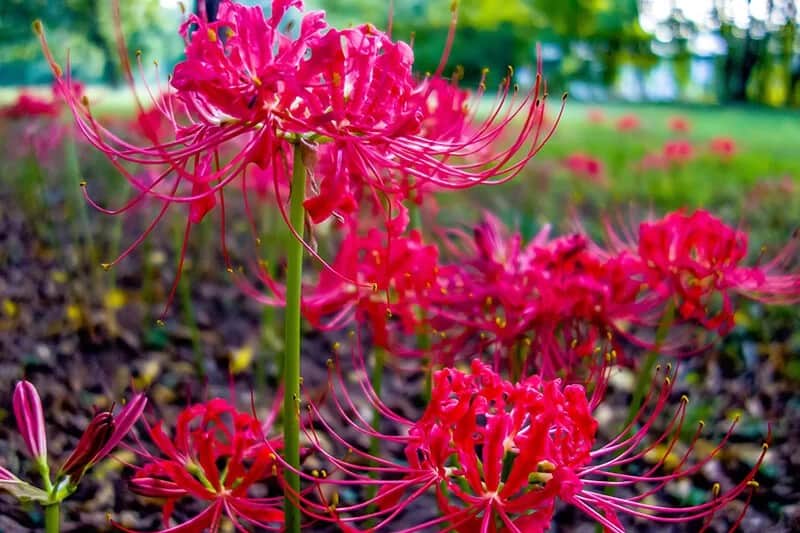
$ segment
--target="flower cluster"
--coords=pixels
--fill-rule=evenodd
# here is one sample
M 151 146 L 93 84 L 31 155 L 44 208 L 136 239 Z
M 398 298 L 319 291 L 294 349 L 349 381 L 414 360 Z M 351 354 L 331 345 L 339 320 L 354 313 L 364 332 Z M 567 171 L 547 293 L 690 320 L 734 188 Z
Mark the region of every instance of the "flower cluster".
M 56 88 L 74 114 L 79 130 L 133 186 L 135 195 L 112 215 L 127 212 L 147 200 L 160 205 L 157 215 L 121 258 L 154 230 L 172 205 L 185 206 L 185 235 L 179 261 L 182 266 L 191 229 L 218 212 L 225 239 L 226 195 L 237 191 L 256 243 L 260 242 L 256 202 L 271 202 L 295 239 L 287 249 L 286 270 L 259 268 L 262 295 L 248 279 L 239 284 L 264 304 L 286 306 L 286 348 L 282 363 L 284 403 L 276 403 L 267 423 L 219 398 L 182 409 L 170 433 L 162 420 L 147 428 L 150 444 L 137 439 L 131 489 L 140 497 L 162 499 L 164 532 L 218 531 L 227 520 L 238 530 L 299 530 L 302 519 L 335 523 L 345 531 L 388 529 L 415 502 L 435 501 L 439 516 L 418 518 L 409 532 L 435 528 L 466 532 L 543 531 L 550 527 L 559 504 L 575 507 L 609 531 L 623 532 L 626 519 L 666 523 L 699 521 L 704 528 L 715 512 L 748 490 L 765 456 L 766 446 L 750 470 L 724 491 L 716 484 L 708 501 L 686 506 L 662 505 L 657 494 L 671 483 L 695 474 L 718 455 L 734 430 L 735 421 L 716 446 L 694 454 L 702 429 L 685 428 L 687 398 L 668 410 L 677 372 L 657 370 L 640 406 L 635 393 L 630 423 L 616 432 L 597 415 L 615 363 L 635 364 L 635 346 L 677 353 L 683 328 L 722 335 L 731 330 L 737 296 L 777 304 L 800 300 L 800 275 L 792 263 L 795 241 L 770 261 L 747 267 L 748 236 L 704 211 L 678 211 L 623 231 L 606 224 L 606 246 L 599 245 L 579 226 L 574 233 L 554 237 L 548 225 L 527 242 L 490 213 L 469 232 L 459 228 L 426 232 L 412 218 L 433 192 L 506 182 L 521 171 L 549 138 L 560 118 L 546 120 L 541 64 L 530 92 L 517 93 L 510 69 L 489 112 L 477 113 L 486 89 L 483 80 L 474 95 L 460 87 L 458 70 L 449 80 L 443 74 L 453 36 L 452 25 L 438 70 L 424 77 L 415 76 L 412 47 L 367 23 L 340 30 L 329 25 L 322 11 L 304 11 L 302 0 L 272 0 L 270 11 L 221 0 L 211 16 L 190 14 L 180 27 L 186 57 L 175 67 L 167 88 L 152 89 L 150 106 L 137 101 L 137 116 L 122 135 L 100 123 L 66 71 L 54 61 L 40 25 L 35 25 L 56 78 Z M 0 467 L 0 489 L 52 506 L 71 493 L 87 469 L 112 450 L 141 415 L 146 400 L 139 394 L 115 416 L 111 411 L 97 414 L 52 483 L 49 475 L 41 402 L 32 385 L 23 381 L 14 395 L 14 410 L 21 434 L 45 481 L 44 489 L 35 488 Z M 336 342 L 326 391 L 309 399 L 308 414 L 300 417 L 300 313 L 319 331 L 353 328 L 352 369 L 344 370 Z M 408 356 L 428 381 L 422 412 L 410 418 L 397 413 L 381 396 L 385 362 L 392 356 Z M 695 157 L 695 145 L 676 137 L 641 163 L 672 170 Z M 607 179 L 601 160 L 576 151 L 562 163 L 573 175 L 600 185 Z M 334 260 L 328 265 L 316 252 L 313 230 L 336 228 Z M 326 266 L 315 281 L 303 277 L 303 246 Z M 190 499 L 204 508 L 181 524 L 176 509 Z M 639 117 L 626 114 L 615 123 L 620 133 L 641 129 Z M 715 139 L 709 149 L 725 161 L 735 152 L 735 146 Z M 267 435 L 281 407 L 284 439 Z M 689 123 L 678 116 L 669 122 L 674 133 L 688 133 Z M 124 75 L 134 84 L 130 60 L 122 53 Z M 48 114 L 46 106 L 27 103 L 32 112 Z M 366 355 L 369 342 L 375 350 L 374 364 Z
M 675 376 L 669 369 L 655 377 L 646 401 L 631 422 L 616 437 L 601 436 L 593 412 L 604 392 L 599 388 L 589 397 L 584 387 L 534 375 L 516 382 L 507 381 L 486 365 L 474 359 L 469 372 L 448 368 L 436 372 L 427 408 L 418 420 L 407 420 L 394 414 L 364 385 L 368 400 L 386 417 L 405 427 L 406 437 L 380 435 L 349 409 L 355 408 L 340 373 L 331 372 L 332 387 L 348 400 L 337 404 L 340 415 L 365 435 L 404 446 L 406 464 L 400 464 L 350 448 L 343 458 L 326 450 L 312 428 L 308 437 L 331 468 L 305 476 L 311 481 L 330 490 L 317 492 L 321 496 L 352 485 L 379 488 L 369 500 L 353 505 L 339 505 L 335 496 L 302 499 L 311 516 L 339 523 L 343 530 L 354 531 L 358 523 L 371 523 L 370 531 L 386 527 L 429 489 L 434 490 L 440 516 L 415 525 L 414 531 L 435 527 L 480 533 L 500 530 L 538 532 L 548 530 L 558 501 L 575 507 L 610 531 L 624 532 L 620 514 L 660 523 L 707 521 L 720 509 L 756 484 L 753 479 L 766 454 L 766 444 L 755 466 L 737 483 L 723 493 L 716 484 L 707 502 L 679 507 L 660 504 L 652 497 L 670 483 L 698 472 L 720 452 L 734 429 L 735 421 L 716 447 L 696 458 L 693 450 L 704 426 L 698 426 L 688 447 L 682 449 L 679 441 L 688 401 L 684 396 L 657 436 L 650 436 L 668 404 Z M 628 473 L 628 466 L 647 457 L 653 464 L 646 469 Z M 635 495 L 616 495 L 606 489 L 634 488 Z M 363 465 L 366 458 L 376 467 Z
M 552 239 L 547 227 L 523 247 L 520 234 L 512 234 L 494 217 L 488 214 L 471 237 L 462 232 L 452 231 L 459 246 L 451 246 L 455 262 L 439 266 L 439 290 L 433 292 L 425 307 L 432 324 L 439 333 L 438 350 L 451 356 L 443 362 L 476 353 L 493 353 L 496 361 L 507 358 L 524 375 L 534 370 L 550 377 L 573 368 L 582 357 L 612 353 L 625 360 L 620 338 L 653 347 L 645 334 L 669 319 L 671 324 L 694 322 L 710 332 L 727 333 L 733 325 L 735 296 L 773 303 L 790 303 L 800 299 L 800 275 L 791 270 L 791 258 L 797 244 L 793 241 L 772 260 L 752 267 L 744 266 L 747 253 L 747 233 L 728 226 L 704 210 L 688 214 L 679 210 L 658 220 L 641 222 L 637 232 L 625 232 L 625 238 L 608 225 L 609 249 L 605 250 L 580 233 Z
M 290 154 L 294 146 L 303 146 L 308 156 L 303 159 L 313 190 L 305 204 L 314 223 L 332 216 L 346 216 L 356 209 L 355 198 L 371 201 L 385 194 L 402 200 L 421 187 L 460 189 L 483 183 L 503 183 L 517 174 L 549 138 L 556 124 L 544 127 L 544 89 L 540 76 L 529 93 L 517 95 L 509 73 L 501 85 L 496 106 L 481 122 L 474 121 L 473 100 L 455 82 L 442 79 L 440 70 L 420 80 L 412 72 L 414 57 L 410 46 L 367 24 L 342 30 L 329 26 L 322 11 L 301 12 L 298 21 L 292 8 L 303 9 L 301 0 L 273 0 L 268 18 L 261 9 L 223 0 L 213 21 L 191 14 L 181 26 L 186 58 L 175 67 L 168 94 L 154 99 L 152 112 L 139 105 L 145 143 L 139 147 L 101 125 L 92 114 L 88 101 L 71 91 L 72 79 L 55 62 L 40 31 L 46 54 L 83 135 L 110 160 L 138 192 L 123 208 L 104 211 L 118 215 L 148 196 L 163 204 L 162 213 L 172 204 L 186 204 L 188 215 L 186 234 L 218 206 L 224 206 L 224 193 L 239 183 L 247 201 L 247 168 L 254 165 L 269 175 L 278 208 L 288 220 L 283 192 L 290 181 L 293 163 Z M 153 169 L 155 178 L 146 182 L 129 168 Z M 133 84 L 128 57 L 122 63 Z M 160 214 L 137 243 L 156 227 Z M 482 98 L 483 83 L 474 102 Z

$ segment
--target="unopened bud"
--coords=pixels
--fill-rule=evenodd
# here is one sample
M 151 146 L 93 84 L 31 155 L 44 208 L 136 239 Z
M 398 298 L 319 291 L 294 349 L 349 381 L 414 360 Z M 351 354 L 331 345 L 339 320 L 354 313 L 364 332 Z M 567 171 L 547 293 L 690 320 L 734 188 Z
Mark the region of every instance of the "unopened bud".
M 59 476 L 69 476 L 71 485 L 77 485 L 87 469 L 93 465 L 98 454 L 104 447 L 111 437 L 114 431 L 114 417 L 110 411 L 105 411 L 95 415 L 84 432 L 75 449 L 62 466 L 59 472 Z

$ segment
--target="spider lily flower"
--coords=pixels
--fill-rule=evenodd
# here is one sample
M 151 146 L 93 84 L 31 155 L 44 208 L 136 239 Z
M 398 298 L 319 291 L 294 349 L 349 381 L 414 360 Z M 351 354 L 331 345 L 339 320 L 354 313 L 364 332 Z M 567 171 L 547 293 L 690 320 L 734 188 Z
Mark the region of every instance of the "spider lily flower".
M 627 114 L 622 116 L 617 120 L 616 125 L 616 129 L 621 132 L 627 132 L 639 130 L 641 126 L 641 121 L 636 115 L 632 114 Z
M 800 273 L 788 270 L 798 247 L 795 238 L 773 259 L 751 267 L 743 266 L 748 250 L 748 236 L 744 231 L 730 227 L 706 211 L 699 210 L 689 214 L 682 211 L 673 212 L 658 220 L 641 222 L 637 238 L 625 240 L 609 226 L 608 231 L 612 246 L 618 251 L 624 251 L 638 258 L 635 274 L 661 302 L 674 301 L 679 319 L 695 320 L 711 331 L 727 332 L 733 327 L 734 297 L 738 295 L 768 303 L 790 303 L 800 300 Z M 715 307 L 714 298 L 720 299 L 721 303 Z
M 736 142 L 731 137 L 718 137 L 711 139 L 709 146 L 712 153 L 724 161 L 728 161 L 736 154 L 738 150 Z
M 491 532 L 499 530 L 537 532 L 548 530 L 558 505 L 574 506 L 611 532 L 624 532 L 622 515 L 654 524 L 710 522 L 717 511 L 755 486 L 754 478 L 764 458 L 766 445 L 753 468 L 737 483 L 723 492 L 717 484 L 706 502 L 694 505 L 676 506 L 658 503 L 658 494 L 671 483 L 695 474 L 719 454 L 735 429 L 735 422 L 714 448 L 699 458 L 693 457 L 702 426 L 696 430 L 688 445 L 680 442 L 688 401 L 684 396 L 664 425 L 660 425 L 669 404 L 675 373 L 659 371 L 643 404 L 631 424 L 610 440 L 600 436 L 593 412 L 605 391 L 599 386 L 589 398 L 583 385 L 565 385 L 559 380 L 545 380 L 536 374 L 513 384 L 479 361 L 473 359 L 469 372 L 448 368 L 435 373 L 430 403 L 417 421 L 406 420 L 383 405 L 366 382 L 361 385 L 368 401 L 402 428 L 401 435 L 380 435 L 359 415 L 356 400 L 349 397 L 340 371 L 331 372 L 338 384 L 332 397 L 336 409 L 349 426 L 369 437 L 405 447 L 405 464 L 362 452 L 320 420 L 335 442 L 348 448 L 345 456 L 326 450 L 310 426 L 308 431 L 319 455 L 332 467 L 322 474 L 305 474 L 305 480 L 320 487 L 317 500 L 307 495 L 301 499 L 304 509 L 319 519 L 336 522 L 351 531 L 368 519 L 370 532 L 386 528 L 422 494 L 434 491 L 440 517 L 419 520 L 407 531 L 421 531 L 436 527 L 454 531 Z M 332 491 L 355 485 L 381 487 L 374 498 L 355 504 L 339 504 Z M 627 487 L 626 496 L 614 495 L 605 490 L 609 487 Z M 652 463 L 643 467 L 645 457 Z
M 607 181 L 606 177 L 604 164 L 598 159 L 583 153 L 574 153 L 567 157 L 563 162 L 563 166 L 571 172 L 575 176 L 584 180 L 598 184 L 607 185 Z
M 280 508 L 281 497 L 255 497 L 248 494 L 254 485 L 276 479 L 278 464 L 275 450 L 281 447 L 280 441 L 266 441 L 262 423 L 251 414 L 239 411 L 226 400 L 217 398 L 185 408 L 178 416 L 174 436 L 170 438 L 160 422 L 149 428 L 150 439 L 158 450 L 156 454 L 151 453 L 142 445 L 139 452 L 145 460 L 145 465 L 135 467 L 136 472 L 130 482 L 130 489 L 141 496 L 164 499 L 163 519 L 166 532 L 181 531 L 217 531 L 224 513 L 239 530 L 244 531 L 242 522 L 263 530 L 279 530 L 284 516 Z M 198 515 L 179 525 L 170 528 L 169 524 L 175 507 L 180 500 L 189 498 L 208 503 L 207 507 Z M 115 526 L 124 531 L 133 531 L 114 521 Z
M 694 156 L 694 150 L 693 146 L 689 141 L 683 140 L 673 140 L 665 143 L 662 150 L 663 156 L 668 163 L 676 165 L 680 165 L 688 163 Z
M 365 234 L 359 233 L 356 223 L 352 221 L 348 224 L 350 228 L 339 246 L 339 250 L 332 266 L 335 272 L 323 269 L 316 284 L 303 288 L 302 314 L 315 328 L 325 331 L 341 330 L 356 323 L 367 324 L 375 345 L 385 348 L 393 347 L 392 325 L 394 317 L 406 333 L 414 333 L 419 322 L 416 306 L 428 297 L 436 282 L 438 255 L 436 247 L 424 243 L 419 232 L 414 230 L 404 235 L 408 219 L 405 209 L 399 208 L 400 214 L 389 222 L 389 232 L 372 228 Z M 250 290 L 255 298 L 268 305 L 283 305 L 285 289 L 264 270 L 261 277 L 273 295 L 267 297 Z
M 59 113 L 59 107 L 56 102 L 50 100 L 46 100 L 26 92 L 21 92 L 14 103 L 4 107 L 0 108 L 0 117 L 4 117 L 12 119 L 28 119 L 32 117 L 57 117 Z
M 608 353 L 616 348 L 609 338 L 620 320 L 639 321 L 647 312 L 647 302 L 639 300 L 640 285 L 629 274 L 629 260 L 625 254 L 615 257 L 600 255 L 590 248 L 588 239 L 580 233 L 551 239 L 547 226 L 524 246 L 519 233 L 511 233 L 495 216 L 487 215 L 470 236 L 458 230 L 450 230 L 450 239 L 445 240 L 453 261 L 439 268 L 439 291 L 431 291 L 427 313 L 439 335 L 437 353 L 449 355 L 442 362 L 446 364 L 459 354 L 466 355 L 488 351 L 494 355 L 496 368 L 500 368 L 500 360 L 504 359 L 521 366 L 515 373 L 527 374 L 534 372 L 550 377 L 576 369 L 578 361 L 567 360 L 573 357 L 598 359 L 590 356 Z
M 421 81 L 414 76 L 412 48 L 367 24 L 341 30 L 328 26 L 322 11 L 305 12 L 299 0 L 273 0 L 269 17 L 258 7 L 248 7 L 229 0 L 222 0 L 213 22 L 191 14 L 181 27 L 187 58 L 176 66 L 171 77 L 169 98 L 154 97 L 154 106 L 165 118 L 161 122 L 149 117 L 139 121 L 149 142 L 139 146 L 98 123 L 85 99 L 63 90 L 81 133 L 102 152 L 136 189 L 137 194 L 119 209 L 104 209 L 88 200 L 108 214 L 121 214 L 149 196 L 162 203 L 162 210 L 150 226 L 120 257 L 104 266 L 111 267 L 154 229 L 171 204 L 189 205 L 186 233 L 213 210 L 219 210 L 224 221 L 224 192 L 239 183 L 247 200 L 246 168 L 254 164 L 270 173 L 278 207 L 286 220 L 285 196 L 279 192 L 289 183 L 292 145 L 313 154 L 320 144 L 327 144 L 327 166 L 309 168 L 309 174 L 319 177 L 320 186 L 307 205 L 313 220 L 318 222 L 339 211 L 351 211 L 353 200 L 377 198 L 376 192 L 409 196 L 409 188 L 430 186 L 453 189 L 507 181 L 519 172 L 553 133 L 557 121 L 544 125 L 545 99 L 541 74 L 528 94 L 518 94 L 512 86 L 510 73 L 502 83 L 494 110 L 476 119 L 477 103 L 486 91 L 483 83 L 466 109 L 467 96 L 453 83 L 444 83 L 440 77 L 453 36 L 455 13 L 439 71 Z M 39 23 L 36 27 L 59 86 L 69 88 L 73 80 L 53 59 Z M 280 27 L 291 7 L 301 10 L 295 36 Z M 131 167 L 156 168 L 156 180 L 143 184 Z M 129 83 L 133 86 L 133 72 L 122 41 L 122 65 Z M 169 123 L 175 135 L 159 138 L 156 124 Z M 496 141 L 502 138 L 504 147 L 495 149 Z M 137 101 L 141 115 L 145 107 Z M 307 166 L 315 166 L 309 156 Z
M 672 132 L 677 133 L 689 133 L 691 130 L 691 125 L 689 121 L 686 117 L 680 116 L 674 116 L 669 118 L 668 123 L 668 127 Z

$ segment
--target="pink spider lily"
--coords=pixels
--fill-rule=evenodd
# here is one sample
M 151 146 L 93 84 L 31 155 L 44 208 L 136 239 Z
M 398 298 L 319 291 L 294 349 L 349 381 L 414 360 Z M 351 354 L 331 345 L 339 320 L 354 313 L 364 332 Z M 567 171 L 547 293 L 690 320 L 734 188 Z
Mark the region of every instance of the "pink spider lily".
M 697 473 L 720 453 L 736 427 L 734 422 L 718 444 L 703 457 L 693 458 L 702 424 L 687 443 L 681 441 L 687 402 L 684 396 L 672 415 L 663 421 L 675 376 L 669 369 L 663 377 L 656 377 L 643 405 L 631 423 L 603 445 L 592 412 L 604 394 L 604 382 L 600 381 L 589 399 L 582 385 L 563 385 L 560 380 L 549 381 L 535 375 L 513 384 L 476 359 L 472 361 L 469 373 L 449 368 L 436 372 L 428 407 L 416 422 L 395 413 L 376 396 L 365 379 L 360 384 L 361 391 L 382 416 L 403 428 L 400 435 L 380 434 L 361 415 L 338 366 L 332 362 L 330 402 L 345 424 L 372 439 L 378 438 L 388 446 L 404 446 L 406 459 L 404 465 L 360 450 L 332 428 L 332 416 L 320 414 L 322 407 L 311 404 L 314 423 L 322 426 L 336 447 L 345 446 L 345 456 L 326 448 L 310 424 L 306 431 L 317 455 L 332 468 L 301 474 L 307 482 L 320 488 L 313 499 L 310 492 L 299 499 L 308 514 L 318 519 L 336 522 L 346 531 L 357 531 L 356 526 L 364 523 L 370 532 L 391 527 L 393 520 L 407 510 L 411 502 L 432 491 L 440 511 L 439 518 L 426 518 L 413 525 L 408 531 L 422 531 L 435 527 L 444 531 L 494 532 L 500 530 L 538 532 L 548 529 L 558 502 L 578 508 L 609 531 L 623 532 L 622 515 L 660 524 L 702 521 L 705 528 L 716 512 L 755 485 L 754 478 L 765 456 L 766 444 L 754 467 L 737 483 L 723 492 L 716 484 L 708 501 L 697 505 L 673 506 L 658 503 L 657 496 L 669 484 Z M 335 490 L 358 486 L 378 488 L 376 495 L 358 503 L 341 504 Z M 608 487 L 626 487 L 625 497 L 607 492 Z M 645 456 L 652 464 L 642 469 L 641 465 Z M 732 529 L 742 519 L 744 509 Z
M 57 117 L 60 110 L 56 102 L 50 100 L 46 100 L 26 92 L 21 92 L 14 103 L 0 109 L 0 117 L 6 117 L 12 119 L 28 119 L 32 117 Z
M 663 157 L 669 164 L 678 165 L 682 165 L 688 163 L 694 156 L 694 149 L 692 144 L 686 140 L 673 140 L 665 143 L 662 150 Z
M 686 117 L 680 116 L 674 116 L 669 118 L 668 123 L 668 127 L 672 132 L 677 133 L 685 134 L 691 132 L 691 125 L 689 121 Z
M 365 198 L 377 197 L 376 192 L 408 196 L 409 188 L 431 185 L 451 189 L 506 181 L 521 171 L 552 134 L 555 125 L 544 127 L 544 85 L 539 75 L 532 91 L 520 96 L 512 89 L 510 74 L 500 88 L 495 108 L 478 121 L 474 108 L 466 112 L 464 93 L 439 79 L 452 38 L 452 27 L 440 69 L 431 77 L 420 81 L 412 75 L 413 54 L 409 46 L 368 25 L 341 30 L 327 26 L 323 12 L 303 12 L 300 0 L 274 0 L 268 19 L 259 8 L 222 0 L 214 22 L 191 15 L 180 28 L 186 43 L 186 59 L 174 68 L 169 98 L 153 97 L 153 107 L 164 116 L 163 121 L 141 120 L 149 142 L 141 147 L 107 129 L 94 118 L 86 99 L 70 96 L 68 102 L 82 134 L 131 182 L 138 193 L 119 209 L 100 209 L 109 214 L 122 213 L 149 196 L 163 203 L 160 213 L 144 232 L 120 257 L 104 266 L 110 267 L 152 232 L 171 204 L 187 204 L 188 218 L 185 233 L 217 207 L 224 222 L 224 192 L 239 183 L 246 199 L 248 189 L 244 181 L 251 163 L 269 172 L 281 214 L 286 219 L 285 195 L 280 193 L 289 181 L 292 145 L 301 146 L 311 155 L 320 144 L 327 144 L 327 165 L 314 169 L 313 157 L 308 157 L 309 174 L 318 177 L 320 185 L 306 204 L 315 222 L 339 211 L 349 211 L 365 186 L 369 191 Z M 43 47 L 60 86 L 69 87 L 73 80 L 55 62 L 40 30 Z M 296 37 L 279 28 L 291 7 L 301 10 Z M 157 177 L 150 183 L 142 183 L 129 166 L 155 168 Z M 130 84 L 134 81 L 123 41 L 119 41 L 123 67 Z M 154 124 L 169 123 L 174 134 L 159 140 Z M 513 129 L 512 139 L 503 148 L 493 149 L 495 142 Z M 473 101 L 481 100 L 483 85 Z M 453 107 L 443 105 L 454 96 Z
M 21 481 L 4 469 L 0 468 L 0 489 L 6 490 L 21 499 L 32 499 L 46 505 L 58 503 L 74 492 L 85 472 L 108 455 L 124 438 L 141 415 L 146 404 L 146 397 L 142 394 L 136 394 L 115 416 L 111 410 L 101 412 L 95 415 L 84 432 L 74 450 L 58 471 L 54 483 L 50 478 L 43 410 L 40 398 L 34 386 L 29 381 L 21 381 L 16 385 L 13 397 L 13 410 L 20 433 L 31 457 L 35 462 L 44 482 L 44 491 Z
M 375 345 L 385 348 L 393 347 L 393 325 L 398 323 L 406 333 L 413 333 L 419 322 L 416 306 L 425 298 L 436 282 L 438 254 L 436 247 L 424 243 L 419 232 L 414 230 L 404 235 L 408 222 L 406 211 L 401 208 L 398 216 L 391 220 L 388 233 L 373 228 L 365 234 L 359 233 L 356 224 L 351 221 L 350 228 L 339 246 L 339 250 L 332 265 L 335 272 L 323 269 L 316 284 L 305 287 L 302 305 L 303 316 L 315 327 L 324 331 L 341 330 L 356 323 L 367 324 Z M 255 298 L 268 305 L 283 305 L 285 289 L 264 271 L 261 277 L 274 295 L 263 296 L 251 291 Z
M 690 214 L 680 211 L 671 213 L 659 220 L 643 222 L 639 225 L 638 236 L 625 239 L 608 226 L 608 231 L 613 248 L 628 253 L 637 258 L 638 266 L 634 265 L 634 274 L 661 302 L 674 301 L 679 319 L 695 320 L 708 329 L 725 333 L 733 327 L 734 296 L 739 295 L 768 303 L 790 303 L 800 300 L 800 273 L 787 271 L 797 250 L 797 243 L 794 239 L 772 260 L 750 268 L 742 264 L 748 253 L 748 238 L 745 232 L 726 225 L 706 211 L 699 210 Z
M 158 449 L 159 454 L 151 454 L 142 445 L 138 451 L 146 461 L 144 465 L 135 467 L 136 472 L 130 482 L 131 490 L 139 495 L 165 500 L 163 511 L 164 532 L 183 532 L 218 531 L 223 515 L 227 516 L 239 531 L 246 531 L 244 523 L 265 530 L 279 530 L 284 517 L 280 506 L 283 497 L 254 497 L 249 494 L 254 485 L 276 479 L 278 464 L 275 450 L 281 447 L 280 441 L 266 441 L 262 423 L 252 415 L 238 410 L 226 400 L 217 398 L 185 408 L 178 416 L 174 435 L 171 439 L 164 430 L 161 421 L 149 428 L 150 439 Z M 198 515 L 179 525 L 169 526 L 175 506 L 182 498 L 208 502 L 208 506 Z M 134 531 L 115 522 L 115 526 L 124 531 Z
M 563 161 L 563 166 L 575 176 L 590 182 L 605 185 L 608 183 L 606 178 L 604 164 L 598 159 L 583 153 L 573 153 Z
M 728 161 L 737 153 L 738 149 L 736 142 L 731 137 L 714 137 L 709 144 L 709 148 L 713 154 L 720 158 L 723 161 Z
M 439 268 L 439 291 L 433 291 L 425 305 L 433 327 L 440 332 L 437 353 L 449 355 L 442 362 L 446 364 L 459 353 L 493 352 L 496 369 L 503 358 L 513 361 L 521 356 L 519 373 L 536 372 L 548 377 L 575 370 L 577 362 L 564 360 L 563 355 L 584 357 L 606 353 L 615 348 L 607 343 L 619 320 L 637 320 L 646 313 L 648 302 L 639 301 L 640 285 L 629 273 L 630 258 L 624 254 L 614 257 L 603 256 L 590 249 L 588 238 L 579 234 L 551 239 L 547 227 L 524 246 L 518 233 L 513 234 L 493 216 L 486 215 L 483 222 L 475 228 L 473 238 L 457 230 L 451 230 L 451 238 L 445 241 L 456 262 Z
M 641 121 L 636 115 L 632 114 L 627 114 L 620 117 L 617 121 L 615 125 L 617 130 L 621 132 L 629 132 L 639 130 L 641 127 Z

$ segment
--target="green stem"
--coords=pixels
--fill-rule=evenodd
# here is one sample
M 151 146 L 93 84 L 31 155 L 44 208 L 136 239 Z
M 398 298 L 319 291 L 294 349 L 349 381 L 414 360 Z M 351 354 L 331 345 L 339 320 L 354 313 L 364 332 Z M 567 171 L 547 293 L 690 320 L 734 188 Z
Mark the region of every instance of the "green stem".
M 60 502 L 48 505 L 44 507 L 45 517 L 45 533 L 60 533 Z
M 647 353 L 638 373 L 626 423 L 626 425 L 632 421 L 641 407 L 641 403 L 652 380 L 654 368 L 660 354 L 660 350 L 674 321 L 675 315 L 675 309 L 674 304 L 671 300 L 667 305 L 662 316 L 655 334 L 655 341 L 653 349 Z
M 373 389 L 377 398 L 380 398 L 382 394 L 382 384 L 386 354 L 384 348 L 380 347 L 374 347 L 374 364 L 371 379 Z M 370 455 L 377 457 L 380 452 L 380 438 L 372 436 L 370 444 Z M 376 408 L 373 413 L 372 424 L 373 429 L 379 431 L 381 418 L 380 411 Z M 370 493 L 370 498 L 374 497 L 377 487 L 376 485 L 371 485 Z
M 182 318 L 189 330 L 191 343 L 192 347 L 193 361 L 198 377 L 202 380 L 206 375 L 205 360 L 202 345 L 200 341 L 200 333 L 196 318 L 193 310 L 191 292 L 188 276 L 191 272 L 184 268 L 178 283 L 178 288 Z M 179 225 L 175 225 L 175 241 L 176 249 L 180 250 L 183 245 L 184 234 Z
M 283 366 L 284 398 L 283 413 L 285 459 L 290 467 L 285 474 L 287 486 L 285 500 L 285 531 L 289 533 L 299 533 L 300 529 L 301 515 L 297 500 L 300 486 L 299 472 L 299 420 L 301 315 L 303 243 L 300 239 L 295 238 L 288 243 L 285 325 L 285 352 Z M 294 145 L 294 160 L 290 199 L 290 224 L 301 237 L 303 236 L 305 212 L 303 204 L 306 182 L 306 173 L 303 161 L 301 145 Z
M 431 346 L 430 334 L 426 322 L 426 312 L 422 309 L 418 309 L 419 320 L 422 325 L 416 336 L 417 344 L 417 348 L 424 353 L 429 351 Z M 421 235 L 423 231 L 422 223 L 422 219 L 420 207 L 415 198 L 411 197 L 407 203 L 407 207 L 409 214 L 410 228 L 419 231 Z M 423 395 L 426 401 L 430 399 L 432 386 L 432 375 L 434 371 L 434 363 L 428 356 L 423 355 L 422 359 L 423 367 L 427 369 L 424 385 Z
M 374 363 L 371 376 L 371 381 L 373 389 L 377 398 L 380 398 L 382 394 L 382 384 L 386 354 L 384 348 L 375 346 L 374 351 Z M 380 457 L 380 445 L 381 439 L 376 436 L 370 439 L 369 453 L 372 457 Z M 378 490 L 378 485 L 374 484 L 369 484 L 365 490 L 365 495 L 367 500 L 371 500 L 377 496 Z M 373 429 L 379 432 L 381 417 L 380 413 L 376 406 L 373 412 L 372 425 Z M 368 514 L 378 511 L 377 505 L 373 502 L 367 509 Z M 371 472 L 370 477 L 374 479 L 378 478 L 378 472 Z M 365 524 L 370 528 L 374 526 L 374 521 L 370 520 Z

